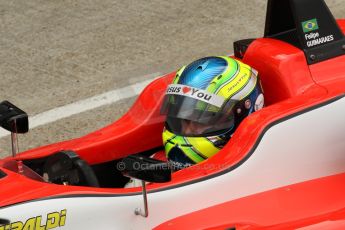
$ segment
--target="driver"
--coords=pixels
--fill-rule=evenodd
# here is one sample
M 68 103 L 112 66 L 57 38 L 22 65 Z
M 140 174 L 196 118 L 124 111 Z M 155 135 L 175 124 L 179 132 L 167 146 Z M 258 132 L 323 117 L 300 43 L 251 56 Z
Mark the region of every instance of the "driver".
M 163 141 L 166 156 L 173 170 L 176 171 L 201 162 L 217 153 L 227 143 L 242 120 L 252 113 L 260 109 L 264 106 L 264 98 L 257 71 L 249 66 L 239 61 L 229 57 L 221 56 L 219 57 L 206 57 L 195 61 L 177 71 L 172 83 L 168 86 L 161 110 L 161 113 L 166 115 L 166 120 L 163 132 Z M 125 186 L 125 188 L 136 187 L 141 185 L 141 181 L 136 179 L 131 179 Z M 164 159 L 159 152 L 152 157 L 163 161 Z
M 252 113 L 260 109 L 264 106 L 264 101 L 263 92 L 259 80 L 257 71 L 249 66 L 239 61 L 229 57 L 221 56 L 217 57 L 206 57 L 195 61 L 177 71 L 172 83 L 168 86 L 161 111 L 161 113 L 167 115 L 163 135 L 163 141 L 166 155 L 174 171 L 179 170 L 201 162 L 217 153 L 227 143 L 242 120 Z

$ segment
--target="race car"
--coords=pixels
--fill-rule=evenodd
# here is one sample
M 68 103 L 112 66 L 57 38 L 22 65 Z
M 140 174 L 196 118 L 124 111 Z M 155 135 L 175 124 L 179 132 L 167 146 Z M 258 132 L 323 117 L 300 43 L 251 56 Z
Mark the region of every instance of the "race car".
M 0 125 L 12 133 L 14 155 L 0 160 L 0 230 L 23 229 L 179 229 L 345 229 L 345 223 L 345 56 L 345 19 L 335 20 L 323 0 L 268 0 L 265 32 L 263 38 L 241 40 L 234 43 L 234 57 L 258 70 L 265 95 L 265 107 L 245 118 L 224 148 L 215 155 L 199 164 L 172 173 L 168 163 L 151 157 L 163 153 L 162 134 L 165 118 L 160 111 L 165 92 L 175 73 L 170 73 L 155 80 L 145 88 L 129 111 L 120 119 L 106 127 L 82 137 L 33 149 L 18 154 L 16 150 L 16 133 L 28 132 L 28 114 L 6 100 L 0 104 Z M 129 188 L 124 187 L 131 177 L 140 180 L 142 186 Z

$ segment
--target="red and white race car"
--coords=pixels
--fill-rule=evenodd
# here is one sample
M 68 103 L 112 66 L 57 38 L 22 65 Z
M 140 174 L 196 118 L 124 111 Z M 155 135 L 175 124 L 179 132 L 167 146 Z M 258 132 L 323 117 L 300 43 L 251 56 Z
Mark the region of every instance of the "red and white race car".
M 256 229 L 260 228 L 279 229 L 345 229 L 345 19 L 335 20 L 323 0 L 269 0 L 264 38 L 237 41 L 234 45 L 235 57 L 252 66 L 259 71 L 265 95 L 266 107 L 248 116 L 240 125 L 231 139 L 221 151 L 204 162 L 171 174 L 165 163 L 148 157 L 154 154 L 163 154 L 162 133 L 165 118 L 159 112 L 165 92 L 175 73 L 171 73 L 156 80 L 146 87 L 130 110 L 120 119 L 111 125 L 83 137 L 34 149 L 0 160 L 0 230 L 67 229 Z M 0 106 L 0 125 L 11 131 L 14 139 L 17 133 L 26 132 L 28 128 L 26 113 L 9 103 L 4 101 Z M 129 179 L 122 174 L 143 180 L 142 187 L 124 188 Z

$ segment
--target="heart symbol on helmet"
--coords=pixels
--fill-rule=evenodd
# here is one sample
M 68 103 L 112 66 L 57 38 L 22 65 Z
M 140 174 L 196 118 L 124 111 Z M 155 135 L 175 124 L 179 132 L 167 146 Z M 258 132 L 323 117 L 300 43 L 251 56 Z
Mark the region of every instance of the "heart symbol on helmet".
M 184 94 L 188 93 L 191 89 L 190 87 L 183 87 L 183 89 L 182 90 Z

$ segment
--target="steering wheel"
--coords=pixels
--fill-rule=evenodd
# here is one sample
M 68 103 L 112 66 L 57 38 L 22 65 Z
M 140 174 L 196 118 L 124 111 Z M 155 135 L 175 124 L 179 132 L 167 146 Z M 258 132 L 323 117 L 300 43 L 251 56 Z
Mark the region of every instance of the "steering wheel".
M 50 156 L 49 156 L 44 165 L 43 170 L 43 177 L 45 181 L 57 184 L 82 186 L 99 187 L 99 183 L 97 178 L 94 172 L 91 167 L 74 152 L 72 151 L 60 151 Z

